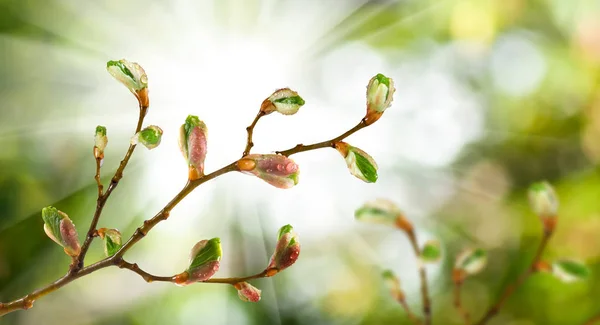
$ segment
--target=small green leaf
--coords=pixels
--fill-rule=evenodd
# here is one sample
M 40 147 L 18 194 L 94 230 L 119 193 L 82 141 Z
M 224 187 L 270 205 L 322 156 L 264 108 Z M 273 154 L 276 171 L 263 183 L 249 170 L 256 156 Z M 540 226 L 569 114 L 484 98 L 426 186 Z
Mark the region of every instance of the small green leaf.
M 113 67 L 117 67 L 118 69 L 122 71 L 123 74 L 135 81 L 135 78 L 133 74 L 126 66 L 123 62 L 119 61 L 112 60 L 107 62 L 107 68 Z
M 378 178 L 377 171 L 376 167 L 365 157 L 359 154 L 356 154 L 355 156 L 357 167 L 368 182 L 372 183 L 376 182 Z
M 100 125 L 96 127 L 96 135 L 102 136 L 106 136 L 107 132 L 107 131 L 106 127 L 102 126 L 101 127 Z
M 275 103 L 292 104 L 301 106 L 305 104 L 305 101 L 299 96 L 295 96 L 291 97 L 286 97 L 277 99 L 273 101 Z
M 213 238 L 206 241 L 204 245 L 195 253 L 188 269 L 193 273 L 193 270 L 203 266 L 208 263 L 216 261 L 220 261 L 222 254 L 221 244 L 219 238 Z
M 455 266 L 455 268 L 465 271 L 468 274 L 473 275 L 480 272 L 484 268 L 487 263 L 487 252 L 479 247 L 475 249 L 467 249 L 457 256 Z
M 62 243 L 62 239 L 60 229 L 60 224 L 63 217 L 55 207 L 50 206 L 42 209 L 42 218 L 44 222 L 56 240 L 58 240 Z
M 281 239 L 282 236 L 293 231 L 293 227 L 290 225 L 288 224 L 281 227 L 278 233 L 278 240 Z
M 113 255 L 120 249 L 122 245 L 119 244 L 114 242 L 110 237 L 107 237 L 106 240 L 106 252 L 108 256 L 109 257 Z
M 590 274 L 588 267 L 584 264 L 580 262 L 573 260 L 567 259 L 563 259 L 565 260 L 560 260 L 553 263 L 552 271 L 555 276 L 563 281 L 568 283 L 587 279 Z
M 441 253 L 441 249 L 439 241 L 435 240 L 432 240 L 425 243 L 422 249 L 421 256 L 421 258 L 424 262 L 429 263 L 434 263 L 440 260 L 442 254 Z

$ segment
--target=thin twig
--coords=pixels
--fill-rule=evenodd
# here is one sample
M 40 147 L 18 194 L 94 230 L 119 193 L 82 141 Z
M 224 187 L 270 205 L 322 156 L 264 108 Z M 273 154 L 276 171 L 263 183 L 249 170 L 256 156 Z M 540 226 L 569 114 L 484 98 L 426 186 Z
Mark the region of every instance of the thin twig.
M 98 199 L 102 197 L 103 195 L 103 186 L 101 180 L 101 175 L 100 177 L 101 171 L 102 157 L 97 157 L 96 159 L 95 157 L 96 165 L 96 172 L 94 178 L 96 180 L 98 191 Z
M 257 114 L 251 125 L 246 128 L 248 134 L 247 137 L 247 143 L 243 153 L 242 156 L 243 157 L 247 156 L 250 152 L 251 148 L 255 145 L 254 144 L 252 140 L 253 135 L 253 131 L 260 118 L 264 116 L 265 114 L 262 110 L 257 113 Z
M 464 307 L 461 300 L 461 295 L 462 281 L 457 281 L 459 282 L 454 282 L 454 305 L 458 312 L 461 316 L 463 319 L 465 325 L 470 325 L 470 316 L 468 312 Z
M 136 147 L 136 144 L 131 144 L 128 149 L 124 158 L 121 162 L 111 181 L 111 182 L 106 191 L 103 195 L 99 196 L 97 201 L 96 210 L 93 217 L 85 240 L 81 248 L 81 252 L 78 257 L 78 261 L 71 270 L 71 273 L 79 269 L 83 268 L 86 254 L 97 232 L 97 225 L 104 207 L 111 194 L 118 185 L 120 180 L 123 176 L 123 173 Z M 147 107 L 140 106 L 139 112 L 139 116 L 135 132 L 136 133 L 140 132 L 143 124 L 143 121 L 147 111 Z
M 431 300 L 429 294 L 426 270 L 424 264 L 421 259 L 421 250 L 418 244 L 416 236 L 416 235 L 412 229 L 413 228 L 405 230 L 413 249 L 418 261 L 418 268 L 420 280 L 424 320 L 425 325 L 431 325 Z
M 330 140 L 308 145 L 299 144 L 292 148 L 286 150 L 280 151 L 276 151 L 276 153 L 286 156 L 290 156 L 294 154 L 306 151 L 322 148 L 331 147 L 335 147 L 335 144 L 363 128 L 368 126 L 364 118 L 358 123 L 358 124 L 351 129 L 339 136 Z
M 405 311 L 407 315 L 407 316 L 412 323 L 416 325 L 420 325 L 422 323 L 421 322 L 418 318 L 411 310 L 405 299 L 403 298 L 404 299 L 400 299 L 399 302 Z
M 130 146 L 120 166 L 112 179 L 108 188 L 97 204 L 97 209 L 84 244 L 76 267 L 71 267 L 65 275 L 56 281 L 25 296 L 7 303 L 0 303 L 0 316 L 21 309 L 30 309 L 36 300 L 50 293 L 55 291 L 79 278 L 101 269 L 111 266 L 116 266 L 128 269 L 140 275 L 146 279 L 157 281 L 171 281 L 164 277 L 156 277 L 142 270 L 135 264 L 128 263 L 123 260 L 123 255 L 145 236 L 154 227 L 159 223 L 168 218 L 172 209 L 197 187 L 206 182 L 229 172 L 238 170 L 236 161 L 196 180 L 188 181 L 182 190 L 164 207 L 153 217 L 143 222 L 143 225 L 139 227 L 124 245 L 112 256 L 85 267 L 83 265 L 83 257 L 93 239 L 97 234 L 96 227 L 103 208 L 106 201 L 123 176 L 123 171 L 133 153 L 134 146 Z M 299 145 L 293 148 L 278 153 L 288 156 L 296 153 L 333 146 L 331 144 L 341 140 L 359 130 L 367 126 L 363 119 L 360 123 L 343 134 L 331 140 L 307 146 Z M 264 271 L 258 274 L 241 278 L 219 278 L 209 279 L 204 283 L 225 283 L 232 284 L 268 276 Z M 136 132 L 140 130 L 147 109 L 141 109 Z
M 494 305 L 490 307 L 481 320 L 476 323 L 476 325 L 482 325 L 486 323 L 497 314 L 502 307 L 508 299 L 532 274 L 536 272 L 536 266 L 540 261 L 543 253 L 552 235 L 552 231 L 544 231 L 542 239 L 532 262 L 525 272 L 519 276 L 519 278 L 512 284 L 508 286 L 500 297 L 498 301 Z

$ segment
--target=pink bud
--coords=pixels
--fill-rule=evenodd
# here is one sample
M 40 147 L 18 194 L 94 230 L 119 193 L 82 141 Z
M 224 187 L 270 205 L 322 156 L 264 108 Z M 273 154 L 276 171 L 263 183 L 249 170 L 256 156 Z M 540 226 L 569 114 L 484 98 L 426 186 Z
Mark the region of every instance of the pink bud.
M 200 178 L 204 173 L 204 163 L 207 153 L 207 128 L 204 122 L 200 121 L 197 116 L 189 115 L 180 129 L 179 143 L 180 149 L 189 166 L 189 179 L 194 180 Z
M 276 246 L 275 251 L 270 260 L 267 270 L 274 270 L 281 271 L 289 267 L 295 263 L 299 256 L 300 252 L 300 245 L 297 234 L 296 234 L 291 225 L 286 225 L 279 229 L 278 240 Z
M 278 188 L 285 189 L 291 188 L 298 183 L 299 167 L 293 160 L 285 156 L 276 154 L 251 154 L 244 157 L 237 162 L 238 169 L 244 173 L 253 175 Z
M 71 256 L 78 256 L 80 252 L 80 246 L 77 232 L 75 227 L 72 221 L 67 218 L 63 218 L 60 223 L 60 233 L 65 245 L 64 249 L 67 254 Z
M 243 301 L 250 302 L 256 302 L 260 301 L 261 297 L 261 290 L 258 289 L 250 284 L 246 282 L 241 282 L 234 285 L 234 287 L 238 290 L 238 294 L 239 298 Z

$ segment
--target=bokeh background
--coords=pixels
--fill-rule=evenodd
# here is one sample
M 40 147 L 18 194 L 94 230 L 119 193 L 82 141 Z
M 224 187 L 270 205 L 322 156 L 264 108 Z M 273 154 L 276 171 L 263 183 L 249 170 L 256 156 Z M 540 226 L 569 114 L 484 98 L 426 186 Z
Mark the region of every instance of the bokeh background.
M 2 324 L 408 324 L 406 317 L 381 284 L 380 271 L 389 267 L 399 275 L 413 310 L 421 310 L 416 262 L 404 235 L 382 226 L 357 224 L 352 212 L 366 201 L 382 196 L 396 202 L 419 229 L 419 240 L 441 239 L 445 256 L 438 265 L 429 266 L 435 324 L 461 324 L 459 316 L 453 308 L 450 274 L 455 254 L 467 246 L 482 246 L 490 251 L 489 267 L 464 286 L 464 303 L 476 319 L 530 261 L 541 235 L 540 223 L 527 207 L 526 188 L 532 182 L 545 179 L 554 184 L 561 199 L 559 228 L 543 259 L 573 257 L 587 262 L 593 273 L 587 281 L 567 285 L 546 274 L 536 275 L 520 288 L 490 324 L 579 324 L 600 310 L 600 167 L 600 2 L 596 0 L 182 0 L 168 1 L 144 0 L 0 0 L 0 301 L 12 300 L 63 275 L 70 260 L 43 232 L 39 209 L 52 204 L 72 216 L 82 239 L 95 207 L 93 137 L 95 125 L 107 125 L 110 140 L 102 173 L 106 182 L 125 152 L 138 115 L 135 98 L 105 72 L 106 60 L 124 58 L 141 63 L 149 75 L 151 106 L 145 123 L 160 125 L 165 132 L 161 146 L 152 151 L 139 148 L 105 210 L 100 226 L 117 228 L 129 236 L 143 220 L 153 215 L 184 185 L 187 171 L 176 145 L 177 129 L 188 114 L 199 115 L 209 126 L 209 172 L 239 157 L 245 143 L 245 131 L 263 99 L 277 88 L 289 86 L 299 91 L 307 103 L 295 117 L 272 115 L 260 121 L 255 133 L 255 152 L 268 152 L 332 138 L 356 124 L 364 114 L 366 82 L 379 71 L 396 79 L 395 103 L 377 123 L 347 140 L 370 153 L 381 167 L 377 184 L 365 184 L 350 176 L 340 155 L 333 150 L 319 150 L 294 156 L 303 171 L 299 185 L 287 191 L 275 189 L 255 178 L 232 173 L 205 184 L 174 210 L 170 219 L 153 230 L 127 257 L 152 273 L 170 275 L 185 269 L 189 249 L 200 239 L 221 236 L 225 253 L 219 276 L 240 276 L 262 271 L 271 253 L 279 226 L 289 223 L 297 229 L 303 248 L 300 260 L 280 276 L 253 282 L 264 291 L 260 304 L 241 303 L 232 287 L 208 284 L 181 288 L 162 283 L 148 284 L 131 272 L 109 268 L 79 280 L 37 302 L 32 310 L 16 312 L 0 319 Z M 95 243 L 87 256 L 90 262 L 102 258 L 101 246 Z

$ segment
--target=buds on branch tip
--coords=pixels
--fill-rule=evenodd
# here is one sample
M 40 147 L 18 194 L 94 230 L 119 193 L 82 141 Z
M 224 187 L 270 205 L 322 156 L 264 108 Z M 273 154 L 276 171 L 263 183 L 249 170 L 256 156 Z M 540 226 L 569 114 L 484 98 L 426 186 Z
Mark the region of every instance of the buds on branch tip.
M 148 83 L 148 78 L 143 68 L 137 63 L 128 61 L 123 59 L 117 61 L 113 60 L 107 62 L 107 71 L 117 80 L 127 87 L 137 98 L 141 107 L 146 109 L 149 105 L 148 90 L 147 91 Z
M 382 272 L 382 277 L 385 285 L 388 289 L 392 297 L 397 301 L 401 301 L 405 299 L 405 295 L 401 288 L 400 281 L 398 277 L 390 270 L 386 270 Z
M 578 261 L 570 259 L 564 259 L 556 261 L 552 264 L 552 274 L 557 278 L 566 283 L 570 283 L 588 279 L 590 272 L 586 265 Z
M 249 302 L 256 302 L 260 301 L 261 297 L 261 292 L 262 291 L 257 288 L 246 282 L 239 282 L 234 285 L 238 292 L 238 296 L 242 301 Z
M 76 229 L 73 223 L 70 219 L 67 214 L 50 206 L 42 209 L 42 218 L 44 222 L 44 230 L 48 237 L 63 247 L 66 254 L 73 257 L 78 256 L 81 250 L 79 241 Z
M 253 175 L 278 188 L 285 189 L 291 188 L 297 184 L 299 179 L 299 166 L 291 159 L 285 156 L 277 154 L 251 154 L 242 158 L 237 162 L 237 166 L 240 172 L 247 174 Z
M 159 146 L 161 142 L 163 131 L 159 126 L 152 125 L 145 128 L 139 132 L 134 135 L 131 139 L 131 144 L 137 144 L 139 143 L 143 145 L 148 149 L 151 150 Z
M 184 124 L 180 127 L 179 140 L 179 147 L 189 167 L 189 180 L 195 180 L 204 175 L 204 163 L 207 153 L 207 139 L 208 133 L 206 125 L 197 116 L 189 115 L 186 119 Z
M 299 256 L 301 247 L 296 233 L 291 225 L 286 225 L 281 227 L 278 233 L 278 238 L 275 250 L 270 260 L 267 270 L 268 276 L 271 276 L 289 267 L 295 263 Z
M 400 228 L 405 231 L 413 231 L 413 225 L 407 220 L 402 212 L 392 201 L 385 199 L 377 199 L 366 203 L 361 207 L 355 211 L 355 218 L 359 221 L 371 223 L 383 224 L 388 226 Z
M 351 174 L 367 183 L 373 183 L 377 181 L 378 177 L 377 171 L 378 167 L 375 161 L 372 157 L 362 150 L 340 141 L 340 142 L 335 143 L 335 148 L 344 158 Z
M 179 275 L 175 276 L 175 283 L 179 285 L 187 285 L 196 282 L 201 282 L 209 279 L 218 271 L 222 254 L 221 244 L 219 238 L 213 238 L 209 240 L 202 240 L 195 244 L 190 253 L 190 264 L 187 270 Z
M 529 200 L 532 211 L 539 217 L 543 224 L 546 231 L 551 232 L 554 230 L 558 213 L 559 201 L 556 193 L 550 183 L 544 181 L 532 184 L 529 188 L 528 195 Z
M 292 115 L 296 113 L 305 102 L 298 94 L 298 93 L 288 88 L 283 88 L 277 90 L 270 96 L 264 100 L 261 106 L 260 111 L 267 115 L 271 113 L 276 111 L 282 114 L 287 115 Z
M 98 229 L 98 233 L 99 237 L 103 240 L 104 251 L 106 256 L 109 257 L 115 254 L 122 246 L 122 242 L 121 233 L 116 229 L 112 229 L 102 228 Z
M 96 159 L 103 159 L 104 157 L 104 151 L 106 147 L 108 142 L 107 133 L 106 127 L 102 126 L 98 126 L 96 127 L 95 136 L 95 140 L 94 155 Z
M 487 263 L 487 252 L 480 248 L 468 248 L 461 252 L 456 258 L 454 269 L 454 281 L 459 282 L 468 276 L 474 275 L 478 273 L 483 270 Z
M 441 259 L 442 255 L 441 246 L 439 240 L 431 240 L 426 242 L 421 250 L 421 260 L 426 263 L 436 263 Z
M 371 79 L 367 87 L 367 113 L 365 117 L 365 122 L 369 125 L 377 121 L 387 108 L 391 106 L 395 89 L 393 79 L 387 77 L 382 74 L 378 74 Z

